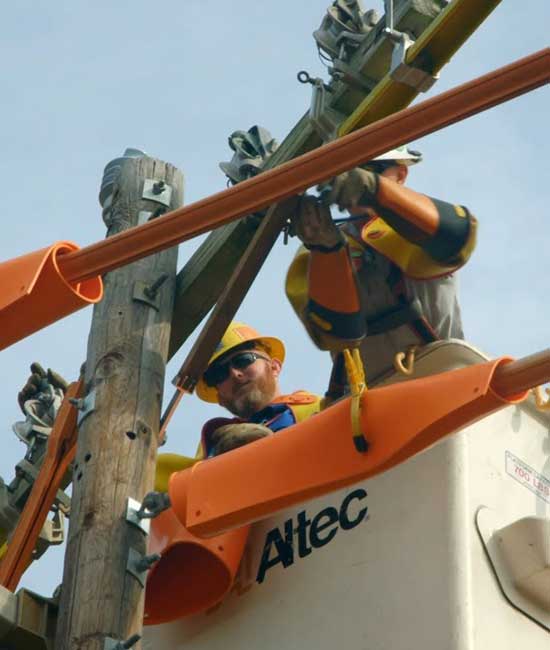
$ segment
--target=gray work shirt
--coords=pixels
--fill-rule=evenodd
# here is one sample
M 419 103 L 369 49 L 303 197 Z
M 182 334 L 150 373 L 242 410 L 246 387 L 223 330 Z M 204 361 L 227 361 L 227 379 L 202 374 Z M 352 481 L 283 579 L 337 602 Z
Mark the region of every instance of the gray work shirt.
M 401 274 L 404 292 L 409 301 L 417 298 L 421 304 L 423 316 L 439 339 L 464 339 L 460 307 L 458 301 L 458 285 L 456 276 L 452 274 L 433 279 L 419 280 L 408 278 Z M 394 265 L 382 255 L 365 245 L 361 266 L 358 272 L 360 295 L 367 319 L 371 320 L 395 306 L 397 302 L 390 280 Z M 399 352 L 405 352 L 410 345 L 420 345 L 424 342 L 410 325 L 406 324 L 381 334 L 367 336 L 360 345 L 367 381 L 372 381 L 387 373 L 393 366 L 394 357 Z M 357 234 L 352 232 L 351 224 L 345 229 L 357 239 Z

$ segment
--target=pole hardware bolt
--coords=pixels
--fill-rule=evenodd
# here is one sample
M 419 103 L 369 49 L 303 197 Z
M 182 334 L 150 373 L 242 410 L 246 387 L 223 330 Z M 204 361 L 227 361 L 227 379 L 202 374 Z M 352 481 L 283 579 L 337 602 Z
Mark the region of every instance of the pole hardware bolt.
M 149 298 L 153 300 L 156 296 L 157 293 L 160 288 L 169 277 L 168 273 L 162 273 L 159 277 L 151 286 L 144 288 L 143 293 Z
M 165 493 L 152 491 L 145 495 L 140 508 L 135 515 L 140 519 L 148 519 L 156 517 L 162 512 L 171 506 L 169 495 Z
M 166 187 L 166 185 L 165 181 L 161 180 L 155 183 L 154 184 L 152 190 L 154 194 L 158 195 L 165 191 Z
M 147 571 L 157 562 L 162 558 L 159 554 L 151 554 L 142 557 L 141 559 L 137 561 L 135 565 L 137 570 L 141 572 Z
M 150 178 L 146 178 L 144 182 L 141 198 L 150 201 L 163 205 L 170 209 L 170 207 L 173 190 L 172 186 L 164 181 Z
M 93 389 L 86 397 L 82 398 L 69 398 L 69 402 L 80 412 L 77 419 L 77 426 L 79 426 L 86 417 L 95 411 L 95 401 L 96 393 Z
M 142 554 L 134 548 L 130 548 L 127 560 L 126 571 L 132 575 L 140 584 L 144 588 L 146 583 L 147 573 L 151 568 L 162 556 L 155 554 L 147 556 Z
M 149 221 L 150 221 L 164 214 L 168 211 L 167 207 L 163 205 L 159 205 L 151 215 L 149 219 Z
M 150 519 L 144 519 L 137 515 L 142 506 L 140 502 L 128 496 L 126 511 L 126 521 L 140 529 L 145 535 L 149 534 L 150 528 Z
M 137 634 L 134 634 L 125 641 L 118 641 L 109 637 L 105 638 L 104 650 L 128 650 L 134 646 L 141 638 L 141 635 Z

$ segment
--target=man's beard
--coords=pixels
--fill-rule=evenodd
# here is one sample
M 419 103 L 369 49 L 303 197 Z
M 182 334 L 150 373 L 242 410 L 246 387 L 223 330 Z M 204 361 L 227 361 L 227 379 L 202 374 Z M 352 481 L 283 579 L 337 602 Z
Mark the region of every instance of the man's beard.
M 251 382 L 242 385 L 241 391 L 236 391 L 237 395 L 231 399 L 226 401 L 220 400 L 220 405 L 224 407 L 238 417 L 245 419 L 249 418 L 269 404 L 275 396 L 277 388 L 276 380 L 272 373 L 270 368 L 266 368 L 264 375 Z

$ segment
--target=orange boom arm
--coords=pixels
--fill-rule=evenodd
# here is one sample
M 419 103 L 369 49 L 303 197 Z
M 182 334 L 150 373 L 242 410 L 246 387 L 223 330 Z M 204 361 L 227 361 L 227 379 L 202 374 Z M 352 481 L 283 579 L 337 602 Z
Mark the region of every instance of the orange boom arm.
M 0 349 L 91 302 L 100 300 L 99 277 L 105 273 L 162 250 L 290 197 L 403 143 L 431 133 L 547 83 L 550 78 L 550 48 L 534 54 L 369 125 L 226 190 L 137 227 L 125 231 L 82 249 L 65 253 L 56 258 L 56 274 L 42 277 L 42 266 L 32 253 L 33 282 L 29 281 L 29 269 L 25 267 L 24 282 L 18 282 L 19 276 L 13 274 L 14 284 L 22 289 L 0 294 Z M 74 289 L 88 280 L 96 283 L 92 299 L 63 304 L 54 310 L 52 296 L 66 285 Z M 14 271 L 14 260 L 0 265 L 0 285 L 2 289 L 11 273 L 22 273 L 21 269 Z M 20 333 L 14 331 L 6 335 L 6 317 L 10 323 L 24 319 L 27 323 Z M 29 284 L 41 283 L 41 291 L 27 291 Z
M 452 433 L 510 404 L 520 402 L 527 396 L 526 389 L 550 378 L 550 350 L 517 362 L 505 358 L 420 379 L 369 390 L 362 395 L 361 426 L 369 445 L 367 453 L 358 453 L 353 445 L 351 433 L 350 400 L 346 399 L 307 420 L 284 431 L 172 475 L 168 489 L 173 510 L 184 526 L 194 535 L 207 536 L 266 517 L 282 509 L 374 476 L 404 461 Z

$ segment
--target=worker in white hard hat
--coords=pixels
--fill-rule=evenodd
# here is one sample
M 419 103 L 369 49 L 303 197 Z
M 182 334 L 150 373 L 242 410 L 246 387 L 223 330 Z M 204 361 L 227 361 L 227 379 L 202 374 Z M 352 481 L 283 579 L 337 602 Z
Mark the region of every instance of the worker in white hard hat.
M 410 348 L 442 339 L 464 338 L 454 272 L 467 261 L 475 246 L 476 221 L 467 208 L 423 195 L 404 186 L 410 166 L 421 161 L 421 154 L 403 145 L 335 178 L 322 191 L 320 197 L 305 195 L 293 220 L 294 231 L 303 243 L 288 272 L 286 285 L 287 295 L 294 309 L 318 347 L 333 352 L 359 345 L 368 381 L 374 381 L 391 372 L 395 355 Z M 347 218 L 332 220 L 330 204 L 348 212 Z
M 264 437 L 294 424 L 319 411 L 321 407 L 320 397 L 302 390 L 286 395 L 281 394 L 279 379 L 285 356 L 285 349 L 282 341 L 274 337 L 260 335 L 257 331 L 244 323 L 232 322 L 225 333 L 211 358 L 207 369 L 197 385 L 196 391 L 199 398 L 207 402 L 218 403 L 233 414 L 235 418 L 215 418 L 205 424 L 202 431 L 202 456 L 207 457 L 216 456 Z

